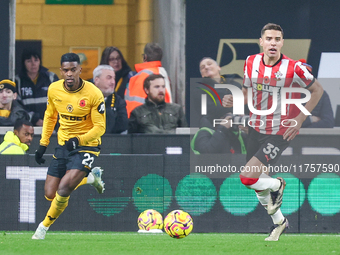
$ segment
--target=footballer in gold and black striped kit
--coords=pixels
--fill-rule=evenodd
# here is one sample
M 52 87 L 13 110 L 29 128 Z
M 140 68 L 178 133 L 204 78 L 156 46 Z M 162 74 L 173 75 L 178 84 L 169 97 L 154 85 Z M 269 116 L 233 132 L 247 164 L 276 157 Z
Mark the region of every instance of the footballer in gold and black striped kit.
M 101 91 L 92 83 L 82 80 L 79 76 L 81 72 L 80 60 L 78 55 L 74 53 L 66 53 L 61 58 L 61 63 L 60 74 L 63 79 L 55 82 L 50 85 L 48 91 L 47 109 L 44 116 L 43 129 L 39 147 L 35 154 L 35 159 L 38 164 L 45 163 L 43 156 L 49 143 L 49 141 L 59 117 L 58 144 L 47 172 L 45 184 L 45 196 L 47 200 L 52 201 L 49 209 L 44 220 L 40 223 L 32 239 L 44 239 L 48 229 L 66 208 L 68 204 L 71 193 L 80 186 L 84 184 L 90 184 L 95 187 L 99 194 L 104 192 L 104 183 L 101 179 L 102 169 L 98 167 L 93 167 L 94 163 L 100 152 L 101 136 L 105 133 L 106 125 L 105 108 L 104 97 Z

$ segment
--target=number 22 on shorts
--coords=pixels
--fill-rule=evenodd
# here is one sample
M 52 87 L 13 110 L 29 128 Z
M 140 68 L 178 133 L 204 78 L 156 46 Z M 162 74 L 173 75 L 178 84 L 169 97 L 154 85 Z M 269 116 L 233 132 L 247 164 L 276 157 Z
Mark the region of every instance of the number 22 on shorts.
M 92 157 L 90 153 L 85 153 L 84 155 L 84 159 L 82 160 L 82 164 L 87 166 L 91 168 L 92 168 L 92 164 L 94 160 L 94 159 L 93 155 Z

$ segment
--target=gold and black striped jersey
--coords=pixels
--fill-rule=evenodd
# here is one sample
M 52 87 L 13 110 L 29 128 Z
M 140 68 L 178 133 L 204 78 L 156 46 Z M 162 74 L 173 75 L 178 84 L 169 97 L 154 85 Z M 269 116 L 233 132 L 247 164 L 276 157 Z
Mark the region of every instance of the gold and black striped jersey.
M 49 140 L 59 116 L 58 144 L 64 145 L 66 141 L 73 137 L 78 137 L 80 146 L 97 146 L 101 144 L 101 137 L 105 132 L 106 127 L 105 108 L 104 98 L 102 93 L 94 84 L 80 79 L 81 85 L 76 91 L 69 91 L 64 86 L 64 79 L 55 82 L 50 85 L 48 91 L 47 107 L 44 118 L 42 134 L 40 144 L 46 146 L 49 144 Z

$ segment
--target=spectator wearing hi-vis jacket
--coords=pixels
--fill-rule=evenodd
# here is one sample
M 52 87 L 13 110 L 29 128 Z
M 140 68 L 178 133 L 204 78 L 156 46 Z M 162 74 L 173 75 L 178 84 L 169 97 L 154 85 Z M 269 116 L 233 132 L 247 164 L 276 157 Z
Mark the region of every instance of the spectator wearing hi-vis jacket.
M 154 74 L 160 74 L 164 77 L 166 90 L 165 97 L 165 103 L 172 103 L 171 89 L 170 85 L 170 81 L 168 75 L 166 71 L 162 66 L 161 61 L 163 53 L 161 47 L 156 43 L 149 43 L 145 45 L 143 57 L 143 63 L 135 64 L 135 69 L 137 72 L 136 76 L 131 77 L 128 85 L 125 92 L 125 101 L 126 99 L 128 117 L 130 117 L 131 111 L 137 107 L 145 103 L 145 93 L 143 87 L 144 81 L 149 75 Z

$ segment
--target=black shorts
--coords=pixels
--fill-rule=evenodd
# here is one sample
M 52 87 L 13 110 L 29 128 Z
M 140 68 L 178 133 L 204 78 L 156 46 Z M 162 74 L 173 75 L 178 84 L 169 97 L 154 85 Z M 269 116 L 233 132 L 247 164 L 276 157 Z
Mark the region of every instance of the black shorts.
M 278 160 L 282 153 L 289 145 L 290 141 L 284 140 L 282 135 L 270 135 L 262 134 L 254 130 L 253 128 L 249 127 L 249 130 L 247 144 L 247 156 L 246 158 L 247 162 L 254 156 L 260 160 L 266 166 L 275 164 Z
M 90 172 L 95 160 L 98 156 L 100 151 L 100 147 L 94 147 L 82 146 L 71 152 L 67 150 L 65 146 L 58 145 L 55 150 L 50 166 L 49 166 L 47 174 L 56 177 L 61 178 L 65 175 L 66 171 L 72 169 L 76 169 L 87 172 L 87 174 Z

